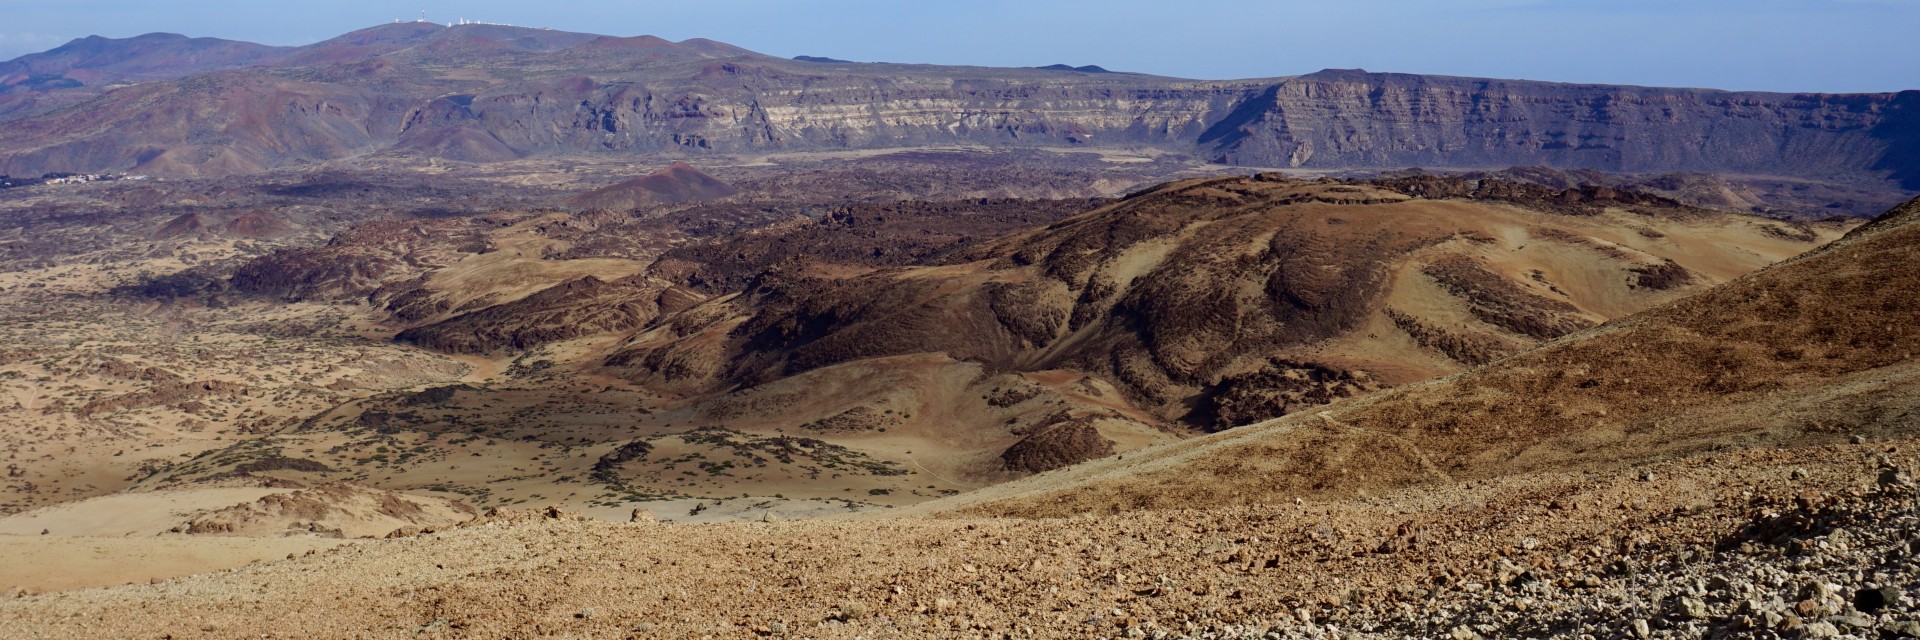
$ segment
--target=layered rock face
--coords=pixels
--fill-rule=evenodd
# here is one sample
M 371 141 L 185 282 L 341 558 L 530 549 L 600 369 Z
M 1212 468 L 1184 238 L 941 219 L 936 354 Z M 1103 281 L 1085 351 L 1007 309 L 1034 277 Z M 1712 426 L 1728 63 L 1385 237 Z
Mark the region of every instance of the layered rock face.
M 1268 83 L 1250 81 L 1210 83 L 1131 77 L 1030 78 L 1022 71 L 1003 79 L 858 75 L 825 78 L 792 75 L 776 63 L 724 63 L 703 68 L 701 75 L 737 78 L 741 84 L 718 91 L 694 82 L 603 84 L 581 77 L 553 87 L 438 101 L 410 117 L 406 136 L 422 136 L 448 128 L 490 132 L 515 150 L 550 152 L 714 152 L 864 148 L 963 143 L 995 145 L 1144 145 L 1200 155 L 1215 162 L 1247 166 L 1320 168 L 1501 167 L 1521 164 L 1627 172 L 1707 171 L 1768 174 L 1843 181 L 1882 178 L 1899 168 L 1885 159 L 1904 145 L 1918 143 L 1910 123 L 1920 112 L 1895 94 L 1853 95 L 1739 93 L 1329 71 Z M 1909 188 L 1920 187 L 1920 176 L 1906 176 Z
M 1543 166 L 1634 172 L 1738 172 L 1852 182 L 1900 181 L 1907 189 L 1920 189 L 1908 149 L 1920 147 L 1920 92 L 1839 95 L 1750 93 L 1457 78 L 1331 70 L 1291 78 L 1206 82 L 1117 73 L 885 64 L 827 64 L 779 59 L 712 42 L 605 38 L 531 30 L 525 38 L 497 27 L 424 27 L 386 35 L 377 48 L 337 39 L 273 64 L 147 84 L 107 93 L 79 106 L 11 121 L 0 135 L 0 173 L 133 170 L 158 174 L 234 174 L 385 150 L 472 162 L 492 162 L 536 155 L 629 154 L 692 156 L 715 153 L 911 147 L 932 144 L 1153 147 L 1228 164 L 1306 168 Z
M 483 94 L 440 97 L 408 115 L 402 139 L 426 138 L 448 129 L 482 132 L 521 152 L 656 152 L 678 149 L 694 152 L 876 148 L 959 143 L 1059 145 L 1117 143 L 1186 147 L 1245 94 L 1245 88 L 1234 83 L 1204 84 L 1165 80 L 1086 81 L 1074 74 L 1058 79 L 1034 78 L 1029 70 L 1008 70 L 1015 78 L 958 78 L 943 70 L 915 71 L 881 67 L 883 72 L 824 76 L 794 73 L 784 61 L 743 60 L 702 66 L 689 77 L 659 79 L 645 82 L 601 81 L 584 76 Z
M 1339 71 L 1325 71 L 1284 81 L 1239 104 L 1233 114 L 1200 138 L 1220 162 L 1301 167 L 1475 167 L 1521 163 L 1630 172 L 1717 171 L 1842 178 L 1871 169 L 1901 144 L 1913 144 L 1911 124 L 1920 113 L 1909 104 L 1915 96 L 1740 93 L 1700 90 L 1564 84 Z

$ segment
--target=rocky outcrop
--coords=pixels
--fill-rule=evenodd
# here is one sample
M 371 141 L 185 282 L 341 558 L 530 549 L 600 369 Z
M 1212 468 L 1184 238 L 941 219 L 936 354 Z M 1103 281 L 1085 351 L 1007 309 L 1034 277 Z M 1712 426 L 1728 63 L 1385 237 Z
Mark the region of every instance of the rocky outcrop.
M 1208 424 L 1221 429 L 1256 423 L 1307 408 L 1328 404 L 1336 400 L 1365 394 L 1380 389 L 1365 371 L 1351 371 L 1314 363 L 1301 363 L 1277 358 L 1256 372 L 1227 377 L 1214 387 L 1202 403 L 1202 410 L 1210 414 Z
M 403 495 L 392 491 L 355 485 L 335 483 L 284 493 L 269 494 L 251 502 L 238 504 L 196 516 L 176 529 L 180 532 L 197 535 L 253 536 L 291 535 L 319 535 L 325 537 L 377 537 L 408 527 L 415 533 L 422 527 L 449 527 L 474 517 L 478 511 L 460 501 Z
M 1434 279 L 1442 288 L 1465 301 L 1470 314 L 1481 321 L 1539 340 L 1550 340 L 1597 324 L 1583 315 L 1580 309 L 1569 303 L 1543 296 L 1481 266 L 1470 257 L 1454 254 L 1437 259 L 1422 268 L 1422 273 Z
M 1384 188 L 1420 198 L 1467 198 L 1504 201 L 1552 212 L 1574 215 L 1594 215 L 1608 207 L 1639 208 L 1656 210 L 1682 207 L 1678 201 L 1641 191 L 1606 187 L 1583 180 L 1577 184 L 1561 187 L 1546 184 L 1533 174 L 1525 175 L 1530 180 L 1465 176 L 1442 176 L 1426 174 L 1377 179 L 1370 182 Z M 1521 173 L 1525 169 L 1515 169 L 1504 173 Z M 1576 176 L 1584 178 L 1588 172 L 1581 172 Z
M 168 221 L 153 233 L 154 239 L 164 239 L 222 234 L 246 238 L 266 238 L 284 235 L 292 230 L 291 225 L 267 212 L 257 211 L 217 214 L 194 210 Z
M 669 284 L 637 276 L 609 282 L 589 275 L 533 294 L 526 298 L 464 314 L 440 322 L 403 331 L 395 339 L 450 353 L 485 353 L 510 349 L 528 349 L 542 344 L 600 333 L 638 328 L 664 312 L 676 311 L 696 303 L 701 297 Z
M 228 397 L 252 394 L 252 388 L 244 384 L 215 380 L 203 380 L 188 382 L 170 382 L 156 385 L 148 390 L 128 393 L 92 401 L 81 406 L 76 412 L 83 416 L 94 416 L 148 407 L 172 405 L 212 397 Z
M 424 270 L 445 266 L 465 255 L 485 251 L 488 243 L 485 233 L 490 230 L 485 223 L 468 219 L 432 219 L 424 220 L 382 220 L 361 225 L 335 236 L 326 245 L 285 249 L 250 261 L 236 268 L 229 281 L 235 289 L 246 293 L 276 297 L 289 301 L 362 299 L 380 290 L 383 286 L 417 277 Z
M 1001 460 L 1009 470 L 1027 473 L 1040 473 L 1111 455 L 1114 451 L 1114 442 L 1102 435 L 1094 424 L 1097 418 L 1092 416 L 1067 420 L 1043 427 L 1014 444 L 1002 453 Z
M 651 442 L 644 440 L 636 440 L 620 446 L 596 460 L 591 472 L 591 477 L 601 483 L 617 486 L 621 484 L 620 471 L 622 466 L 631 461 L 645 458 L 653 449 Z

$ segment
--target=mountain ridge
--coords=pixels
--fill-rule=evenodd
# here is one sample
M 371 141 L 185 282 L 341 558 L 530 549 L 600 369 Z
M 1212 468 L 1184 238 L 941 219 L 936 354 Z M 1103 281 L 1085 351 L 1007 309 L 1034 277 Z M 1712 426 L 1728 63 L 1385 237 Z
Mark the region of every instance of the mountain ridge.
M 1124 74 L 875 63 L 833 65 L 782 59 L 703 39 L 620 38 L 487 25 L 442 26 L 402 23 L 363 30 L 302 48 L 274 65 L 240 67 L 91 94 L 92 89 L 21 95 L 0 107 L 10 126 L 0 134 L 0 174 L 125 171 L 165 175 L 227 175 L 375 155 L 489 162 L 519 158 L 600 155 L 693 158 L 725 154 L 892 148 L 955 144 L 1007 147 L 1154 148 L 1228 165 L 1312 169 L 1542 166 L 1624 172 L 1693 171 L 1783 176 L 1920 191 L 1920 178 L 1904 156 L 1920 142 L 1920 91 L 1867 94 L 1764 93 L 1428 76 L 1333 69 L 1280 78 L 1207 81 Z M 300 144 L 272 141 L 274 130 L 303 130 Z

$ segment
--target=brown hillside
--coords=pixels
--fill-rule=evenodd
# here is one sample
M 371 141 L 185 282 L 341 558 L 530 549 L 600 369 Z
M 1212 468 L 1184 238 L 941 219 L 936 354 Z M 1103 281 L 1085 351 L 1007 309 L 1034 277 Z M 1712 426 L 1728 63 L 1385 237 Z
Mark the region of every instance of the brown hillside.
M 401 332 L 395 339 L 450 353 L 484 353 L 502 349 L 527 349 L 545 343 L 601 333 L 639 328 L 665 311 L 676 311 L 702 299 L 692 292 L 638 276 L 609 282 L 590 275 L 539 291 L 521 299 Z
M 396 147 L 429 156 L 465 162 L 499 162 L 517 158 L 521 155 L 491 133 L 470 128 L 427 129 L 419 133 L 402 136 Z
M 685 163 L 676 162 L 668 167 L 646 176 L 629 180 L 588 192 L 569 200 L 570 205 L 585 209 L 632 210 L 658 206 L 715 200 L 735 195 L 739 191 Z
M 1920 201 L 1910 202 L 1820 250 L 1694 296 L 1653 309 L 1468 373 L 1158 450 L 1151 455 L 1110 460 L 976 494 L 974 511 L 1048 515 L 1141 508 L 1188 508 L 1274 502 L 1296 497 L 1362 494 L 1420 483 L 1466 480 L 1537 470 L 1619 465 L 1729 446 L 1820 444 L 1843 439 L 1848 434 L 1908 432 L 1920 417 L 1920 297 L 1920 276 L 1911 267 L 1920 256 Z
M 1070 369 L 1094 373 L 1113 382 L 1161 417 L 1215 428 L 1247 423 L 1377 385 L 1400 384 L 1464 369 L 1721 282 L 1835 238 L 1845 226 L 1806 226 L 1690 209 L 1662 199 L 1604 190 L 1556 190 L 1516 183 L 1458 190 L 1460 179 L 1378 185 L 1235 177 L 1174 183 L 1097 210 L 967 250 L 944 266 L 913 266 L 843 275 L 771 270 L 754 279 L 742 295 L 717 298 L 673 323 L 677 330 L 638 335 L 608 361 L 640 380 L 657 376 L 645 363 L 708 360 L 709 388 L 750 385 L 857 359 L 931 352 L 1011 370 Z M 1263 375 L 1368 382 L 1261 400 L 1241 381 Z M 1223 421 L 1208 398 L 1234 395 L 1235 415 Z

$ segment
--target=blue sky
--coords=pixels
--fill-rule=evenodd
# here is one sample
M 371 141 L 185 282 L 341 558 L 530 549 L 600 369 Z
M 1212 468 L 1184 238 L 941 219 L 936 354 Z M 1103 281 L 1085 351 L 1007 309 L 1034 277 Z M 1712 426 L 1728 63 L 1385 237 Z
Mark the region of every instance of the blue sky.
M 1017 66 L 1069 63 L 1186 77 L 1216 79 L 1291 75 L 1329 67 L 1503 78 L 1787 91 L 1884 91 L 1920 88 L 1920 0 L 1111 0 L 1099 1 L 1033 0 L 807 0 L 615 0 L 556 2 L 516 0 L 339 0 L 299 3 L 228 0 L 0 0 L 0 60 L 46 49 L 83 35 L 125 36 L 164 31 L 283 44 L 304 44 L 396 18 L 416 19 L 423 8 L 434 22 L 469 19 L 618 35 L 652 34 L 673 39 L 708 37 L 779 56 L 806 54 L 858 60 Z

